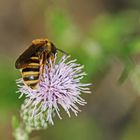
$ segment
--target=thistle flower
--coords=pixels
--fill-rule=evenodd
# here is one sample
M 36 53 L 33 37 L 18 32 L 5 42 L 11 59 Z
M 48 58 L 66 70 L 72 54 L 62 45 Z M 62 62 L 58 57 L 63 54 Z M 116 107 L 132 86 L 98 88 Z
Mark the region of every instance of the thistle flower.
M 77 61 L 75 60 L 67 61 L 67 59 L 71 56 L 63 56 L 60 61 L 56 65 L 56 61 L 54 65 L 51 64 L 51 68 L 49 68 L 46 64 L 43 76 L 40 76 L 40 81 L 38 85 L 38 88 L 34 90 L 29 87 L 25 85 L 22 78 L 18 80 L 17 81 L 19 89 L 19 91 L 21 94 L 20 98 L 24 94 L 27 99 L 26 103 L 25 101 L 24 103 L 24 107 L 22 107 L 22 113 L 24 109 L 25 107 L 26 109 L 25 113 L 23 113 L 33 118 L 40 117 L 42 116 L 41 120 L 46 120 L 44 121 L 53 124 L 53 119 L 54 113 L 57 114 L 60 119 L 61 119 L 60 112 L 60 105 L 67 113 L 69 117 L 70 115 L 70 109 L 76 115 L 80 110 L 77 105 L 85 105 L 86 101 L 81 97 L 81 93 L 90 93 L 88 86 L 92 84 L 84 84 L 79 81 L 86 75 L 82 70 L 83 68 L 84 67 L 79 64 L 75 63 Z
M 27 100 L 26 98 L 24 102 L 21 106 L 20 115 L 22 119 L 25 124 L 26 130 L 30 132 L 30 131 L 35 130 L 43 129 L 47 128 L 48 124 L 46 121 L 46 115 L 48 115 L 44 112 L 41 113 L 33 117 L 32 116 L 32 112 L 34 108 L 34 106 L 33 101 L 30 100 L 29 102 L 29 97 Z M 27 105 L 28 102 L 28 107 Z

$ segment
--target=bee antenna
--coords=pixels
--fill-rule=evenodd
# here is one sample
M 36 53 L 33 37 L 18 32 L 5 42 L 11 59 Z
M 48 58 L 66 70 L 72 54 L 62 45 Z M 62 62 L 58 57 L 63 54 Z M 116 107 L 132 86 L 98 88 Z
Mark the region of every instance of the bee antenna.
M 57 50 L 65 54 L 66 55 L 67 55 L 69 54 L 64 51 L 60 49 L 56 48 Z

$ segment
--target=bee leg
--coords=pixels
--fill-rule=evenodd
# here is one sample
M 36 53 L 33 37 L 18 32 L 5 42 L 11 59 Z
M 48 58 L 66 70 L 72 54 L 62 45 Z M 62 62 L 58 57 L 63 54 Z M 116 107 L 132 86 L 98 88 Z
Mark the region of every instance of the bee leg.
M 42 54 L 42 59 L 41 70 L 41 74 L 44 79 L 44 74 L 46 61 L 47 57 L 45 53 Z
M 50 55 L 49 53 L 47 57 L 48 65 L 49 70 L 52 66 L 53 68 L 53 65 L 55 60 L 55 56 L 52 52 Z

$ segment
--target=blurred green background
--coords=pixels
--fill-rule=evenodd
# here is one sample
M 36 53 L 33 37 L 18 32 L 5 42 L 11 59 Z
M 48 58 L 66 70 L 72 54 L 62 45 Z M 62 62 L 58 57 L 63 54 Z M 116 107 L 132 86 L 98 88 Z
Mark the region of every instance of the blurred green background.
M 125 0 L 79 0 L 75 1 L 61 0 L 9 0 L 0 0 L 0 82 L 0 140 L 15 140 L 12 136 L 12 131 L 11 120 L 13 115 L 19 116 L 19 110 L 23 99 L 18 100 L 19 94 L 15 92 L 17 91 L 15 80 L 20 77 L 20 73 L 14 68 L 14 63 L 19 54 L 28 47 L 33 39 L 40 38 L 48 38 L 54 42 L 57 47 L 71 54 L 71 59 L 78 59 L 78 62 L 85 65 L 85 72 L 88 74 L 83 82 L 90 82 L 94 84 L 94 87 L 91 86 L 92 94 L 82 96 L 87 99 L 88 105 L 81 107 L 82 111 L 76 118 L 73 114 L 70 119 L 62 110 L 62 120 L 60 120 L 56 117 L 54 126 L 50 126 L 47 130 L 34 131 L 29 138 L 32 140 L 140 140 L 140 0 L 135 0 L 131 1 Z

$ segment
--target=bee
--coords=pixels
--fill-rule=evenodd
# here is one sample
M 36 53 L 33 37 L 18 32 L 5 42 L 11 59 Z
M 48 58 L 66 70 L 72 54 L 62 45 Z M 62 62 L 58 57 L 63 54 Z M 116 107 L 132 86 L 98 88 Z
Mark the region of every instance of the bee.
M 39 82 L 40 73 L 42 73 L 43 75 L 44 70 L 44 66 L 46 63 L 49 67 L 50 65 L 50 60 L 53 64 L 56 56 L 57 50 L 61 51 L 61 52 L 66 54 L 65 52 L 55 47 L 55 46 L 52 42 L 47 39 L 36 39 L 32 41 L 32 43 L 27 50 L 24 51 L 18 58 L 15 63 L 16 70 L 17 69 L 21 69 L 21 72 L 24 83 L 32 89 L 36 89 L 37 86 Z

